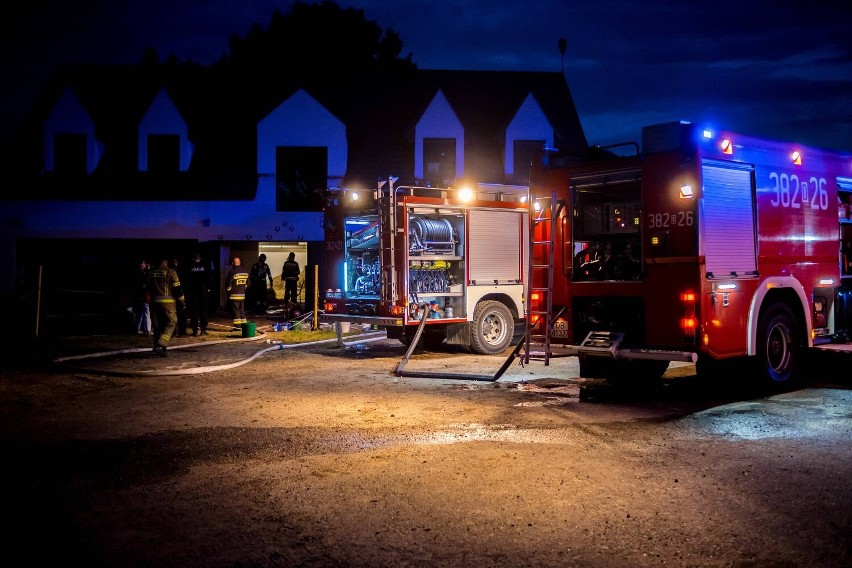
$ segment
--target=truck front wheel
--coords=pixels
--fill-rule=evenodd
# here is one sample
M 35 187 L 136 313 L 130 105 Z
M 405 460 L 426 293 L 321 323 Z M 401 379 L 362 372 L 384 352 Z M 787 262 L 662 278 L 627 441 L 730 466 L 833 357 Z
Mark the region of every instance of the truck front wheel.
M 758 327 L 758 334 L 757 355 L 762 365 L 761 372 L 770 383 L 783 383 L 792 381 L 795 377 L 799 360 L 803 353 L 795 316 L 788 306 L 782 303 L 774 303 L 760 317 Z
M 476 306 L 470 329 L 470 348 L 473 352 L 481 354 L 498 354 L 504 351 L 510 344 L 514 334 L 514 319 L 509 309 L 499 301 L 490 300 L 481 302 Z

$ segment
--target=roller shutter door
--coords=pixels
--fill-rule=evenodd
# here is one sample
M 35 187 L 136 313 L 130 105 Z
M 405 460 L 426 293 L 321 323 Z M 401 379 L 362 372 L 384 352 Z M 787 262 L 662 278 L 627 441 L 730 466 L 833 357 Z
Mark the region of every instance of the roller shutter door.
M 734 164 L 715 162 L 707 160 L 702 163 L 703 184 L 702 215 L 703 219 L 704 251 L 708 275 L 717 278 L 756 273 L 756 245 L 753 179 L 753 167 Z
M 469 216 L 469 255 L 468 259 L 470 280 L 478 284 L 513 283 L 521 281 L 521 245 L 522 217 L 518 212 L 506 211 L 489 211 L 471 210 Z

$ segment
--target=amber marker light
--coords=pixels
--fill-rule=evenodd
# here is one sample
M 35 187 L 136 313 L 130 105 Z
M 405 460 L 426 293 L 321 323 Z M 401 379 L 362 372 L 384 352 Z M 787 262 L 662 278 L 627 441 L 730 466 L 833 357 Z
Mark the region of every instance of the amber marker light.
M 727 139 L 723 139 L 720 145 L 723 154 L 731 155 L 733 152 L 733 145 L 731 140 L 726 138 Z
M 797 150 L 791 154 L 792 161 L 794 165 L 802 165 L 802 158 L 801 153 Z

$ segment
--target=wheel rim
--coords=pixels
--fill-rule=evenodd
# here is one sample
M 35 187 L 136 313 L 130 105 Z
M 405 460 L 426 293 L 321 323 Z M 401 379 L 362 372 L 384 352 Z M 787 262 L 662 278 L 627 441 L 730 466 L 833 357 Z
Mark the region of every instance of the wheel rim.
M 767 363 L 774 372 L 779 375 L 783 374 L 789 366 L 791 357 L 791 349 L 792 337 L 789 329 L 785 325 L 777 324 L 771 327 L 767 335 L 766 352 Z
M 503 341 L 506 336 L 508 326 L 506 320 L 498 312 L 490 312 L 483 320 L 481 330 L 481 334 L 485 342 L 491 345 L 498 345 Z

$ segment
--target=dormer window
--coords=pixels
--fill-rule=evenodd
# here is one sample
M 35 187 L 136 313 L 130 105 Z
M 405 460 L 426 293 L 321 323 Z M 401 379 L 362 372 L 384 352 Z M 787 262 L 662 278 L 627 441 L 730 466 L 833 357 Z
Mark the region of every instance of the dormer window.
M 188 171 L 193 156 L 194 146 L 188 137 L 188 125 L 165 90 L 160 89 L 140 122 L 138 134 L 138 168 L 140 172 L 147 172 L 151 174 L 175 174 Z
M 102 144 L 95 139 L 95 130 L 93 121 L 72 89 L 66 88 L 54 106 L 45 118 L 43 126 L 44 138 L 44 171 L 65 175 L 90 175 L 98 167 L 103 149 Z
M 464 155 L 465 135 L 463 126 L 443 93 L 439 90 L 419 120 L 415 128 L 414 166 L 415 166 L 414 176 L 433 186 L 448 187 L 455 183 L 456 179 L 464 177 L 466 164 Z

